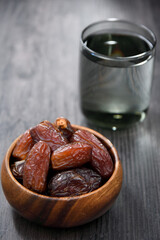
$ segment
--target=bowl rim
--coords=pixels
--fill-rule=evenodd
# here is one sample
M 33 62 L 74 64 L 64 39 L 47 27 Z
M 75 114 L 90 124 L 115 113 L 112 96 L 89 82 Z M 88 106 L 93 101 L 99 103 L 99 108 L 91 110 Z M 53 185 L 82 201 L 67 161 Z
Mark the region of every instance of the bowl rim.
M 28 189 L 25 187 L 20 183 L 19 183 L 13 175 L 11 171 L 10 164 L 10 157 L 14 147 L 16 143 L 21 136 L 21 135 L 14 140 L 9 147 L 6 153 L 4 161 L 5 161 L 6 168 L 8 172 L 9 175 L 14 183 L 24 191 L 25 191 L 35 197 L 39 197 L 43 199 L 50 200 L 63 200 L 61 201 L 76 200 L 81 199 L 93 195 L 100 190 L 103 191 L 103 189 L 108 188 L 109 186 L 116 176 L 118 172 L 119 167 L 121 167 L 122 170 L 120 159 L 116 149 L 108 138 L 107 138 L 100 133 L 94 130 L 87 127 L 72 124 L 72 127 L 78 130 L 82 129 L 90 132 L 100 139 L 104 142 L 105 142 L 107 146 L 107 150 L 112 151 L 112 155 L 114 155 L 114 168 L 113 172 L 111 176 L 107 181 L 106 183 L 105 183 L 100 187 L 88 193 L 83 194 L 78 196 L 64 197 L 55 197 L 49 196 L 34 192 L 33 191 Z M 123 174 L 123 169 L 122 171 L 122 176 Z

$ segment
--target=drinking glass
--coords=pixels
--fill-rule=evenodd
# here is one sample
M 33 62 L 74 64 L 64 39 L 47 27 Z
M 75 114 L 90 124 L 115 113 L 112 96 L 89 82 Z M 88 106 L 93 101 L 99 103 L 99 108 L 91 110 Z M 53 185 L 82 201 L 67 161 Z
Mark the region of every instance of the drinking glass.
M 122 20 L 114 19 L 109 19 L 107 20 L 94 23 L 86 27 L 82 32 L 80 42 L 80 101 L 82 112 L 89 121 L 99 126 L 110 128 L 114 130 L 128 127 L 135 123 L 140 122 L 144 120 L 149 106 L 151 90 L 156 41 L 155 34 L 145 26 Z

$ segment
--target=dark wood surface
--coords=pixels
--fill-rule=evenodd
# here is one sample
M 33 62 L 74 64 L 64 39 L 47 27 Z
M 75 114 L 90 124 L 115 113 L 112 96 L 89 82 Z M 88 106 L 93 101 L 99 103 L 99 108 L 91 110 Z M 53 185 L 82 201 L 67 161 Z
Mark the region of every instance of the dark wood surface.
M 117 149 L 123 166 L 124 176 L 122 190 L 115 204 L 110 211 L 98 219 L 88 224 L 78 227 L 67 229 L 54 229 L 42 227 L 25 220 L 12 210 L 5 198 L 0 186 L 0 239 L 7 240 L 33 239 L 74 240 L 100 240 L 104 239 L 111 240 L 160 240 L 160 150 L 159 146 L 160 132 L 160 95 L 159 91 L 160 87 L 159 77 L 160 73 L 160 50 L 159 46 L 160 34 L 160 2 L 155 0 L 120 0 L 74 0 L 36 0 L 2 0 L 0 4 L 0 145 L 1 163 L 8 148 L 14 139 L 27 129 L 45 119 L 52 121 L 62 115 L 70 119 L 73 124 L 88 126 L 79 108 L 78 91 L 78 71 L 79 39 L 81 30 L 87 25 L 98 20 L 114 17 L 133 21 L 145 25 L 154 31 L 158 41 L 151 102 L 147 118 L 144 122 L 126 130 L 113 132 L 92 126 L 91 127 L 110 139 Z

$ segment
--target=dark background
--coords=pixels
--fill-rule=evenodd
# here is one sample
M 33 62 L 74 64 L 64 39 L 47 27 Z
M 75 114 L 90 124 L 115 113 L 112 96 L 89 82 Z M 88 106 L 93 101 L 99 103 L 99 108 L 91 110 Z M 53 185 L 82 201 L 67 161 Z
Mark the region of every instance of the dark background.
M 159 79 L 160 71 L 160 50 L 159 46 L 160 34 L 160 1 L 146 0 L 77 0 L 25 0 L 0 1 L 0 149 L 1 163 L 8 148 L 13 140 L 27 129 L 45 119 L 52 121 L 62 115 L 66 117 L 74 124 L 88 126 L 79 108 L 78 91 L 79 40 L 82 29 L 87 25 L 98 20 L 102 20 L 112 17 L 128 20 L 145 25 L 153 30 L 157 37 L 157 49 L 151 102 L 148 115 L 145 121 L 127 130 L 113 132 L 92 126 L 96 130 L 100 132 L 110 139 L 116 147 L 123 165 L 124 177 L 122 190 L 115 204 L 105 215 L 90 223 L 80 227 L 65 229 L 52 229 L 39 226 L 24 219 L 12 210 L 5 198 L 0 185 L 0 239 L 6 240 L 35 239 L 72 240 L 87 239 L 96 240 L 102 239 L 113 240 L 160 240 L 160 152 L 159 148 L 160 130 L 160 109 L 159 105 L 160 97 L 160 83 Z

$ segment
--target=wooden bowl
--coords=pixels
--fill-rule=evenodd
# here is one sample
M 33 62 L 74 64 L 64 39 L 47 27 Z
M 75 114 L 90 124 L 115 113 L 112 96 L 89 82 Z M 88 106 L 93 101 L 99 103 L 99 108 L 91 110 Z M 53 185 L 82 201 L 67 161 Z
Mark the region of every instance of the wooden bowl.
M 99 217 L 109 210 L 115 201 L 120 191 L 122 183 L 122 167 L 116 149 L 108 139 L 99 133 L 95 131 L 88 128 L 76 125 L 71 125 L 76 129 L 85 129 L 92 133 L 100 139 L 102 143 L 106 146 L 112 157 L 114 164 L 114 170 L 112 175 L 108 181 L 102 186 L 96 190 L 92 192 L 78 196 L 72 197 L 51 197 L 39 194 L 31 191 L 26 188 L 17 181 L 13 176 L 11 172 L 10 165 L 10 160 L 11 154 L 16 143 L 18 138 L 12 143 L 7 152 L 3 161 L 1 172 L 1 180 L 4 193 L 10 205 L 22 216 L 27 219 L 37 223 L 45 226 L 56 227 L 71 227 L 81 225 L 89 222 Z

